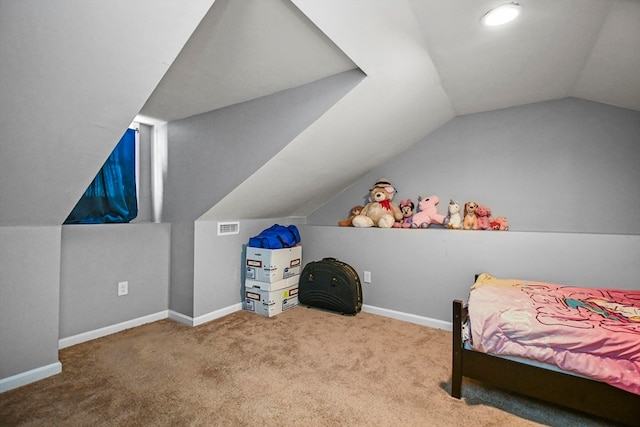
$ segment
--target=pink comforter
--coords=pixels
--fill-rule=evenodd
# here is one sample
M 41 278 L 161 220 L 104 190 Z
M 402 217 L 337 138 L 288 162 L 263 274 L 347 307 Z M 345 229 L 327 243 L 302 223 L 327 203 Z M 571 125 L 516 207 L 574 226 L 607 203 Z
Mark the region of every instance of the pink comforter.
M 476 350 L 489 353 L 522 357 L 556 365 L 562 369 L 596 379 L 636 394 L 640 394 L 640 291 L 628 290 L 578 288 L 530 281 L 498 279 L 482 273 L 471 290 L 469 301 L 469 314 L 471 321 L 472 346 Z

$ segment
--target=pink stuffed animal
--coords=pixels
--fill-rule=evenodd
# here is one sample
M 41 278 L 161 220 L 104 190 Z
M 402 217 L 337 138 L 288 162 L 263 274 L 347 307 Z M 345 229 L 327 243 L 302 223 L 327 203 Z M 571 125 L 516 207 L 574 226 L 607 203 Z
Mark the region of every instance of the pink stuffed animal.
M 505 231 L 509 229 L 509 226 L 507 218 L 502 216 L 497 218 L 492 222 L 497 225 L 498 228 L 492 228 L 495 230 Z
M 477 225 L 478 223 L 477 229 L 482 230 L 488 230 L 492 228 L 490 224 L 493 220 L 491 210 L 487 206 L 481 205 L 474 209 L 477 217 Z
M 413 216 L 411 228 L 427 228 L 432 224 L 444 224 L 445 216 L 437 212 L 437 206 L 439 202 L 439 197 L 435 196 L 423 197 L 418 197 L 418 212 Z

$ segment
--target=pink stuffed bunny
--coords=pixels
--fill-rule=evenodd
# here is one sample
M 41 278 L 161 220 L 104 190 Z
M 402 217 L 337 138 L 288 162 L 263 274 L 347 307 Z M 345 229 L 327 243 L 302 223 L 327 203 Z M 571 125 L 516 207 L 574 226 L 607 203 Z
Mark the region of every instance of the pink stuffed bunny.
M 418 211 L 413 217 L 411 227 L 412 228 L 427 228 L 432 224 L 444 224 L 445 216 L 437 212 L 437 206 L 439 202 L 439 198 L 436 196 L 423 197 L 419 196 Z

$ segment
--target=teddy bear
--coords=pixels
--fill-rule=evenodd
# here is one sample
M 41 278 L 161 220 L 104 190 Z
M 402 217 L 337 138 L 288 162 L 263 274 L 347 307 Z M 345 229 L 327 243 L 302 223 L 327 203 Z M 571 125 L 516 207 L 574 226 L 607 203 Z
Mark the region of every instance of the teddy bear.
M 362 210 L 359 215 L 355 216 L 352 221 L 353 226 L 365 228 L 368 227 L 391 228 L 396 221 L 400 221 L 404 216 L 397 204 L 392 201 L 396 191 L 387 178 L 381 178 L 370 188 L 369 195 L 369 201 Z
M 469 202 L 465 203 L 464 210 L 465 215 L 464 217 L 463 228 L 466 230 L 478 230 L 478 219 L 475 211 L 479 205 L 473 201 Z
M 493 221 L 492 221 L 490 225 L 492 230 L 505 231 L 509 229 L 509 225 L 507 219 L 507 218 L 500 216 L 502 217 L 498 217 Z
M 349 218 L 338 221 L 338 225 L 342 227 L 353 226 L 352 223 L 353 218 L 361 212 L 364 207 L 365 206 L 357 205 L 353 207 L 352 207 L 350 211 L 350 215 Z
M 396 221 L 393 225 L 393 228 L 409 228 L 411 227 L 414 211 L 415 206 L 411 199 L 403 200 L 398 204 L 404 217 L 400 221 Z
M 448 208 L 448 212 L 443 223 L 446 226 L 451 229 L 458 229 L 462 228 L 462 222 L 463 224 L 462 216 L 460 212 L 460 207 L 459 203 L 451 199 Z
M 418 212 L 413 216 L 411 228 L 427 228 L 432 224 L 444 224 L 445 216 L 437 212 L 437 206 L 439 203 L 439 198 L 434 195 L 423 198 L 421 195 L 418 199 Z
M 483 205 L 479 205 L 475 210 L 475 213 L 477 217 L 477 228 L 481 230 L 487 230 L 491 229 L 491 222 L 493 222 L 492 213 L 489 207 Z

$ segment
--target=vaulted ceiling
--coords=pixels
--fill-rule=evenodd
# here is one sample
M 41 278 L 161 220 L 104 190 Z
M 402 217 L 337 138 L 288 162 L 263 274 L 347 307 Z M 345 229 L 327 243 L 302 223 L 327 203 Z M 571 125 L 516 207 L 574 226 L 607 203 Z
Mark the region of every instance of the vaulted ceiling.
M 570 96 L 578 97 L 632 109 L 640 109 L 640 2 L 636 0 L 519 0 L 524 12 L 517 20 L 503 27 L 491 28 L 479 25 L 482 14 L 503 0 L 392 0 L 390 8 L 369 4 L 356 11 L 366 18 L 344 19 L 354 10 L 353 3 L 368 3 L 357 0 L 329 7 L 321 1 L 255 0 L 217 0 L 143 108 L 143 114 L 169 121 L 212 110 L 303 84 L 356 67 L 367 67 L 366 63 L 354 62 L 357 53 L 344 54 L 347 45 L 337 44 L 327 37 L 328 30 L 303 12 L 317 8 L 333 10 L 335 24 L 354 34 L 367 33 L 375 40 L 375 32 L 391 27 L 396 36 L 405 35 L 422 43 L 457 114 L 466 114 Z M 385 49 L 364 39 L 354 49 L 365 50 Z M 388 61 L 394 58 L 381 57 L 380 61 Z
M 256 216 L 306 215 L 359 176 L 402 151 L 454 116 L 573 96 L 640 111 L 640 0 L 519 0 L 524 12 L 516 21 L 495 29 L 480 26 L 480 15 L 502 0 L 223 0 L 100 2 L 0 0 L 0 225 L 60 224 L 111 150 L 122 131 L 138 112 L 168 122 L 302 85 L 356 67 L 368 76 L 319 120 L 204 216 L 213 219 L 234 212 L 249 197 L 260 204 L 259 195 L 252 194 L 253 183 L 290 183 L 288 202 L 265 200 Z M 304 161 L 311 156 L 316 164 L 341 147 L 341 156 L 323 171 Z M 336 145 L 319 148 L 314 142 L 320 139 Z M 299 165 L 282 173 L 281 162 Z

